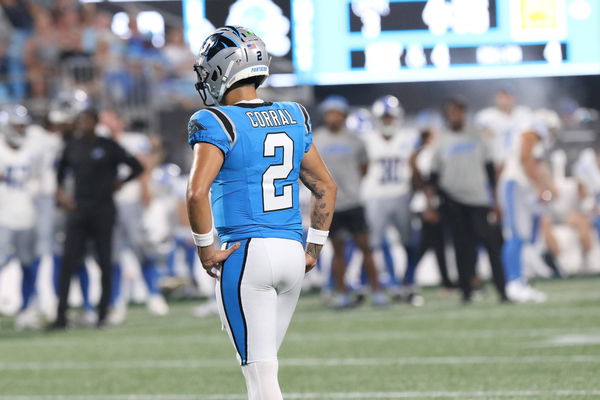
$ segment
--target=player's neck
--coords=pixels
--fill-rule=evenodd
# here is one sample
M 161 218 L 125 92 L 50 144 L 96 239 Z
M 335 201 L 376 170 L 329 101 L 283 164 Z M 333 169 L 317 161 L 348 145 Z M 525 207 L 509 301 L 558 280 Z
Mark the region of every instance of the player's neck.
M 224 96 L 223 101 L 223 105 L 232 105 L 239 102 L 246 101 L 254 100 L 258 98 L 258 96 L 254 84 L 250 84 L 248 85 L 240 86 L 230 91 Z

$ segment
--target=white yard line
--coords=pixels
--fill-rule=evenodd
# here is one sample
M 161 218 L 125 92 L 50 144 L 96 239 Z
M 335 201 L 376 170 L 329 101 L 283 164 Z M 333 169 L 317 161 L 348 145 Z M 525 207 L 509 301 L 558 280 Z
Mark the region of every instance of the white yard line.
M 104 346 L 108 344 L 149 345 L 168 343 L 173 344 L 174 339 L 177 343 L 229 343 L 227 337 L 224 333 L 200 335 L 200 334 L 168 336 L 111 336 L 96 337 L 92 340 L 88 337 L 37 337 L 26 340 L 18 339 L 0 342 L 0 349 L 4 345 L 11 347 L 22 345 L 27 347 L 36 346 L 62 345 L 70 347 L 74 345 L 97 346 Z M 504 336 L 515 337 L 543 337 L 559 335 L 600 335 L 600 328 L 579 328 L 575 329 L 563 328 L 540 328 L 536 329 L 460 330 L 440 330 L 428 332 L 428 335 L 445 338 L 475 339 L 480 338 L 496 338 Z M 286 336 L 286 342 L 299 342 L 333 340 L 338 341 L 362 341 L 366 338 L 370 341 L 380 341 L 414 339 L 422 339 L 424 332 L 412 331 L 398 330 L 361 331 L 350 333 L 333 332 L 329 333 L 291 333 Z
M 486 357 L 482 356 L 470 357 L 409 357 L 387 358 L 293 358 L 280 360 L 280 365 L 287 367 L 342 367 L 353 366 L 357 367 L 376 366 L 431 365 L 516 364 L 557 363 L 583 363 L 596 364 L 600 363 L 600 356 L 581 355 L 565 356 L 498 356 Z M 213 368 L 217 367 L 228 368 L 239 368 L 234 360 L 217 359 L 213 360 L 191 360 L 135 360 L 80 362 L 75 361 L 23 362 L 8 362 L 0 363 L 0 371 L 37 371 L 85 369 L 168 369 L 179 368 L 184 369 Z
M 493 398 L 538 397 L 550 398 L 576 396 L 600 396 L 600 390 L 521 390 L 513 391 L 443 391 L 421 392 L 335 392 L 285 393 L 285 399 L 314 400 L 357 399 L 363 399 L 367 400 L 376 399 L 439 398 L 458 398 L 462 399 L 481 398 L 489 399 Z M 172 394 L 157 394 L 153 395 L 133 394 L 115 394 L 111 395 L 16 395 L 10 396 L 0 395 L 0 400 L 243 400 L 248 397 L 243 394 L 210 394 L 206 395 Z
M 509 318 L 513 319 L 523 317 L 531 318 L 566 317 L 580 316 L 589 318 L 594 317 L 600 317 L 600 310 L 595 309 L 591 310 L 586 308 L 580 309 L 567 308 L 557 304 L 557 308 L 543 308 L 537 305 L 528 305 L 521 307 L 517 305 L 507 305 L 504 309 L 465 308 L 431 309 L 423 308 L 395 314 L 377 310 L 370 310 L 366 307 L 360 310 L 314 314 L 306 313 L 299 313 L 294 316 L 294 321 L 304 321 L 309 322 L 334 320 L 338 322 L 342 321 L 367 320 L 403 321 L 409 319 L 430 319 L 443 320 L 484 318 Z

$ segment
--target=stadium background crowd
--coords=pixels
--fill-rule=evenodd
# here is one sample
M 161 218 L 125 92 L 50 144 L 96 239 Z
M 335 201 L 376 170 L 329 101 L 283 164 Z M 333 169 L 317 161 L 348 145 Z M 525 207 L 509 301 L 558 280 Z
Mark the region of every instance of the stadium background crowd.
M 32 118 L 23 120 L 29 127 L 26 140 L 36 140 L 36 133 L 46 135 L 66 120 L 53 119 L 51 111 L 59 111 L 67 103 L 69 112 L 82 110 L 92 103 L 100 112 L 99 133 L 111 137 L 140 159 L 146 168 L 148 192 L 141 188 L 130 203 L 144 205 L 143 226 L 150 242 L 154 272 L 146 273 L 147 249 L 136 251 L 137 243 L 118 253 L 124 260 L 123 302 L 153 298 L 148 304 L 151 312 L 160 316 L 169 311 L 155 283 L 159 273 L 163 294 L 212 297 L 210 280 L 199 272 L 184 209 L 185 172 L 189 166 L 189 156 L 184 152 L 186 119 L 198 103 L 194 87 L 193 54 L 185 42 L 180 27 L 172 26 L 167 32 L 164 45 L 160 46 L 153 36 L 139 32 L 134 15 L 129 20 L 128 38 L 118 37 L 111 29 L 112 14 L 91 3 L 80 4 L 74 0 L 36 1 L 0 0 L 0 102 L 7 111 L 22 103 Z M 549 277 L 600 271 L 598 212 L 597 183 L 577 173 L 577 160 L 598 164 L 598 112 L 578 105 L 575 100 L 566 97 L 554 104 L 556 136 L 549 165 L 558 193 L 542 223 L 542 238 L 532 248 L 542 248 L 526 255 L 528 275 Z M 351 98 L 352 108 L 343 98 L 329 97 L 321 102 L 301 91 L 288 96 L 304 99 L 318 124 L 332 130 L 326 114 L 334 111 L 342 114 L 344 128 L 362 142 L 386 115 L 396 118 L 403 134 L 422 139 L 421 144 L 434 143 L 447 127 L 440 102 L 412 114 L 405 114 L 399 103 L 390 114 L 379 114 L 369 103 L 376 99 Z M 322 268 L 308 276 L 306 286 L 323 288 L 328 304 L 336 308 L 351 306 L 362 297 L 361 289 L 368 280 L 361 273 L 363 258 L 351 243 L 347 245 L 344 239 L 336 248 L 328 247 L 323 256 Z M 438 242 L 437 261 L 427 256 L 418 268 L 413 264 L 414 279 L 409 276 L 410 291 L 391 290 L 390 296 L 418 307 L 424 301 L 416 289 L 419 284 L 441 284 L 447 290 L 454 290 L 457 278 L 453 258 L 440 251 Z M 380 275 L 379 283 L 370 285 L 376 293 L 378 284 L 395 287 L 410 261 L 411 252 L 395 230 L 386 233 L 382 252 L 375 252 L 373 263 L 378 272 L 369 271 L 369 277 Z M 4 312 L 14 313 L 22 310 L 18 269 L 13 262 L 12 269 L 4 268 L 0 280 Z M 51 254 L 43 254 L 45 260 L 35 283 L 38 288 L 38 304 L 51 320 L 54 298 L 49 270 Z M 521 106 L 513 95 L 517 91 L 514 83 L 487 92 L 491 107 L 508 115 Z M 347 297 L 338 282 L 337 289 L 342 295 L 329 296 L 336 286 L 329 272 L 337 251 L 338 265 L 347 262 L 346 283 L 358 296 Z M 411 194 L 416 191 L 415 170 L 428 179 L 421 149 L 415 145 L 408 155 L 413 157 L 412 178 L 405 181 Z M 456 92 L 455 98 L 464 97 L 474 124 L 482 119 L 468 93 Z M 490 269 L 484 256 L 472 283 L 475 289 L 480 289 L 479 278 L 488 279 Z M 20 326 L 24 328 L 39 326 L 36 310 L 26 314 Z M 424 209 L 412 195 L 410 209 L 416 215 L 423 215 Z M 216 309 L 210 302 L 196 311 L 198 316 L 214 313 Z M 92 323 L 94 314 L 84 307 L 81 323 Z M 0 214 L 10 214 L 14 205 L 0 201 Z M 93 303 L 98 296 L 98 285 L 93 283 L 89 302 Z M 177 110 L 171 117 L 156 118 L 163 110 Z M 438 272 L 435 265 L 445 258 L 449 267 Z M 368 237 L 356 240 L 363 251 L 368 248 Z M 37 209 L 36 224 L 50 216 Z M 386 299 L 373 297 L 374 305 L 386 305 Z M 117 324 L 125 319 L 122 309 L 114 319 Z M 97 282 L 95 269 L 88 267 L 93 282 Z M 71 299 L 76 303 L 87 302 L 76 294 Z M 403 91 L 392 92 L 403 104 Z M 416 223 L 409 227 L 418 230 L 428 225 Z M 267 99 L 274 89 L 268 88 L 263 93 Z M 369 163 L 362 153 L 363 160 L 354 160 L 359 164 Z M 71 113 L 68 123 L 74 123 L 76 115 Z M 558 264 L 553 270 L 548 264 Z

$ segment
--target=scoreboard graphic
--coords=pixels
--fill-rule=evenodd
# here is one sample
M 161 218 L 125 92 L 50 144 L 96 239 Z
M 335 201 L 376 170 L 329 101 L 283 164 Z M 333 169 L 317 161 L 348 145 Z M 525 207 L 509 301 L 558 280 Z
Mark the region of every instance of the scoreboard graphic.
M 383 82 L 421 81 L 600 74 L 600 0 L 291 0 L 293 64 L 299 83 L 322 85 Z

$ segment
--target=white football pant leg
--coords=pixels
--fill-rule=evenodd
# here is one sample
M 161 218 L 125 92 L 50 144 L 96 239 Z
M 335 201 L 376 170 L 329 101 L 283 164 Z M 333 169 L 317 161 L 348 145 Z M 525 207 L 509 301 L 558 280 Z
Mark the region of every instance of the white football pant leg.
M 219 313 L 237 353 L 248 387 L 250 398 L 263 400 L 282 399 L 277 379 L 277 352 L 282 342 L 290 322 L 298 300 L 304 275 L 305 262 L 304 251 L 301 243 L 293 240 L 272 238 L 255 238 L 243 241 L 241 248 L 232 254 L 224 264 L 216 288 Z

